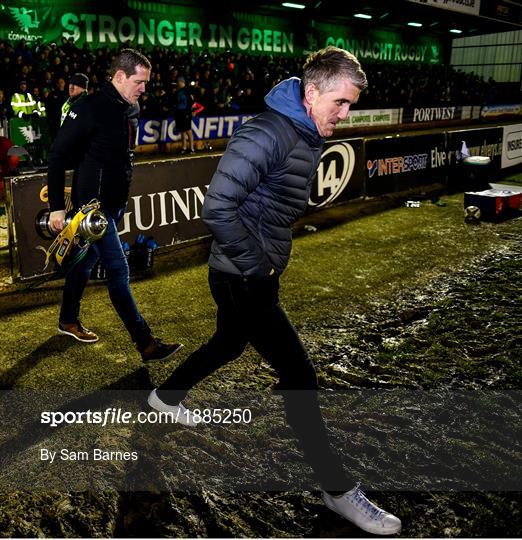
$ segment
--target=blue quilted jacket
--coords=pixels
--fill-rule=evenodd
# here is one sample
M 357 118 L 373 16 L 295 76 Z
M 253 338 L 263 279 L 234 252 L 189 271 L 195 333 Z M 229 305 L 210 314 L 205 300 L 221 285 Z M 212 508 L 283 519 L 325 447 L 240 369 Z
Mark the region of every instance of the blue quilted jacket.
M 287 266 L 291 250 L 292 233 L 291 227 L 306 209 L 312 179 L 318 167 L 324 140 L 319 134 L 312 120 L 307 116 L 300 94 L 300 80 L 294 77 L 283 81 L 273 88 L 265 98 L 268 110 L 253 118 L 237 129 L 230 141 L 213 177 L 204 201 L 202 218 L 214 236 L 209 263 L 211 267 L 224 272 L 250 277 L 267 277 L 273 268 L 280 275 Z

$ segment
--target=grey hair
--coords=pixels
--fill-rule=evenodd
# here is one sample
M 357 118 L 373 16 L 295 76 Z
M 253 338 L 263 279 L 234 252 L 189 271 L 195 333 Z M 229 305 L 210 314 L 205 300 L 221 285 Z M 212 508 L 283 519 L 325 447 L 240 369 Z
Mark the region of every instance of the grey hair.
M 340 79 L 348 79 L 361 91 L 368 86 L 366 75 L 362 68 L 360 63 L 356 57 L 351 53 L 343 49 L 333 46 L 329 46 L 318 51 L 311 53 L 306 60 L 303 67 L 302 84 L 303 91 L 307 84 L 311 83 L 315 85 L 321 93 L 329 91 L 338 83 Z

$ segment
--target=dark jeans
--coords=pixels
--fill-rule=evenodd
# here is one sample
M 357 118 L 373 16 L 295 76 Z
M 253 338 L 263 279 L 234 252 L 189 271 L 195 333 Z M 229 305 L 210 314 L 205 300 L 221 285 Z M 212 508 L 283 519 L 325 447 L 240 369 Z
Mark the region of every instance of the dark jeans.
M 65 279 L 60 317 L 60 323 L 75 323 L 79 318 L 81 300 L 92 269 L 99 258 L 106 269 L 109 295 L 113 305 L 128 331 L 132 339 L 139 349 L 143 349 L 148 343 L 151 331 L 136 305 L 129 286 L 129 271 L 128 264 L 121 245 L 117 230 L 117 224 L 123 215 L 124 209 L 113 212 L 104 210 L 108 223 L 108 229 L 104 236 L 90 246 L 86 255 L 80 262 L 69 270 Z
M 212 295 L 217 305 L 217 329 L 209 342 L 190 355 L 159 388 L 158 395 L 168 403 L 179 403 L 186 395 L 189 389 L 222 366 L 239 357 L 249 342 L 276 371 L 280 379 L 278 386 L 282 391 L 287 419 L 299 440 L 306 459 L 312 467 L 323 489 L 345 491 L 350 488 L 341 463 L 330 447 L 326 428 L 319 407 L 317 395 L 318 385 L 314 366 L 296 331 L 279 303 L 279 280 L 277 276 L 246 281 L 241 277 L 210 269 L 209 280 Z

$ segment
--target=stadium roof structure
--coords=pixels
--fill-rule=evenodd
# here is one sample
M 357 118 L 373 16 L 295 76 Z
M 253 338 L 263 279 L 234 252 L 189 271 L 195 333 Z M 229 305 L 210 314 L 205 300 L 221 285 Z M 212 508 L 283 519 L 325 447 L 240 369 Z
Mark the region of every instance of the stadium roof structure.
M 305 8 L 299 9 L 284 6 L 285 0 L 263 0 L 253 3 L 249 3 L 242 0 L 223 0 L 217 4 L 214 0 L 193 1 L 189 0 L 172 0 L 172 3 L 203 6 L 212 11 L 218 6 L 221 13 L 233 11 L 248 11 L 268 15 L 293 17 L 297 21 L 301 19 L 310 23 L 315 19 L 361 27 L 371 25 L 374 30 L 377 24 L 380 29 L 398 31 L 422 31 L 424 35 L 449 38 L 455 36 L 449 33 L 450 29 L 458 28 L 462 31 L 461 37 L 491 33 L 522 30 L 522 0 L 480 0 L 480 15 L 475 15 L 436 6 L 438 0 L 367 0 L 358 2 L 333 0 L 288 0 L 295 4 L 301 4 Z M 409 21 L 420 23 L 417 27 L 408 26 Z M 359 18 L 355 14 L 362 14 L 372 18 Z

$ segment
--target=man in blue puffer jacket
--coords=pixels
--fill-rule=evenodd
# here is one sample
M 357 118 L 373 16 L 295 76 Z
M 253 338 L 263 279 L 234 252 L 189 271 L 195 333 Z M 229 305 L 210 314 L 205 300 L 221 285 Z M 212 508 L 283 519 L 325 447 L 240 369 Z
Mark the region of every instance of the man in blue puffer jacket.
M 296 433 L 307 460 L 312 467 L 323 489 L 323 497 L 326 505 L 368 532 L 376 534 L 394 534 L 400 530 L 401 520 L 372 504 L 357 486 L 346 492 L 351 485 L 337 455 L 332 451 L 317 400 L 318 385 L 314 366 L 304 346 L 279 302 L 279 278 L 289 262 L 292 236 L 291 227 L 306 209 L 313 177 L 318 167 L 325 138 L 331 136 L 337 123 L 347 117 L 350 107 L 368 83 L 356 57 L 342 49 L 328 47 L 310 55 L 304 66 L 302 81 L 295 77 L 281 82 L 264 98 L 269 109 L 241 126 L 232 137 L 213 177 L 204 202 L 202 218 L 214 236 L 209 263 L 209 280 L 211 292 L 218 308 L 216 331 L 211 340 L 187 358 L 160 387 L 149 395 L 149 404 L 155 409 L 176 414 L 178 421 L 190 425 L 196 424 L 193 416 L 181 403 L 190 388 L 222 366 L 240 356 L 249 342 L 278 373 L 288 421 Z

